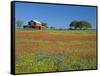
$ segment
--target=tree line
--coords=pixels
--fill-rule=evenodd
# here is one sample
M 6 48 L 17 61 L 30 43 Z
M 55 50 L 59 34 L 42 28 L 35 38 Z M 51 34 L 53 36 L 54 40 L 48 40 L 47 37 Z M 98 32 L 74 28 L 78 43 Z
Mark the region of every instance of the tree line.
M 74 30 L 78 29 L 82 30 L 83 29 L 88 29 L 92 27 L 90 22 L 86 21 L 79 21 L 73 20 L 75 21 L 70 22 L 69 27 L 70 30 L 76 29 Z M 21 20 L 17 20 L 16 23 L 17 27 L 19 27 L 19 28 L 23 26 L 24 22 Z M 48 27 L 48 24 L 44 22 L 41 22 L 44 27 L 52 29 L 56 29 L 55 28 L 54 26 L 50 27 Z

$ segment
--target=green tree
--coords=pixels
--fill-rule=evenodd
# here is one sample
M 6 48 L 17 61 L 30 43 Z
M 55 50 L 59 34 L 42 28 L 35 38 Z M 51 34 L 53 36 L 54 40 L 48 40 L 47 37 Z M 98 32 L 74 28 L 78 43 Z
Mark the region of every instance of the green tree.
M 42 26 L 46 27 L 47 29 L 48 27 L 47 23 L 42 22 Z
M 76 29 L 78 27 L 76 26 L 78 21 L 75 21 L 75 20 L 71 22 L 69 26 L 70 26 L 70 29 L 74 29 L 72 28 Z
M 20 27 L 22 26 L 24 22 L 21 20 L 17 20 L 16 23 L 18 28 L 22 28 Z
M 50 29 L 55 29 L 55 27 L 51 26 Z
M 69 26 L 70 26 L 70 29 L 74 28 L 75 29 L 79 28 L 80 29 L 86 29 L 91 28 L 91 23 L 90 23 L 87 21 L 72 21 Z
M 86 21 L 81 21 L 82 27 L 85 29 L 91 28 L 92 27 L 90 22 Z

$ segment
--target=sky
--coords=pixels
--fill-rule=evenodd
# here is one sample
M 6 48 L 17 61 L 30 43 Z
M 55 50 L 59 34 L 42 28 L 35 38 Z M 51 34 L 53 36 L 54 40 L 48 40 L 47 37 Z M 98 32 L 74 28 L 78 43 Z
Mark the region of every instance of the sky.
M 64 5 L 58 5 L 48 4 L 44 4 L 28 3 L 16 2 L 15 7 L 15 16 L 16 20 L 22 20 L 24 21 L 24 25 L 25 25 L 29 22 L 28 21 L 32 20 L 36 20 L 38 21 L 47 23 L 49 27 L 53 27 L 51 26 L 58 28 L 69 28 L 69 25 L 71 21 L 76 20 L 82 20 L 89 21 L 91 23 L 92 27 L 92 28 L 96 28 L 96 7 L 80 6 Z

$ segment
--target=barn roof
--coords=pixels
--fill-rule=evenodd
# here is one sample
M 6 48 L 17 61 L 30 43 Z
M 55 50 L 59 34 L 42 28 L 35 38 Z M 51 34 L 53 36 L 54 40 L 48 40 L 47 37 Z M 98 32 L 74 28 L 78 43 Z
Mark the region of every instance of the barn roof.
M 36 20 L 31 20 L 37 23 L 42 24 L 42 23 Z

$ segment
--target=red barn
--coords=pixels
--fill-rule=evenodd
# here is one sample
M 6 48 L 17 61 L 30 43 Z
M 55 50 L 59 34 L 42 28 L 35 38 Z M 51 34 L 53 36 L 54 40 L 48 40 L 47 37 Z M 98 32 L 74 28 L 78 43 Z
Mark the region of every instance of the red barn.
M 45 28 L 42 24 L 41 22 L 34 20 L 30 20 L 32 21 L 29 21 L 27 25 L 23 27 L 26 28 L 32 28 L 40 30 Z

